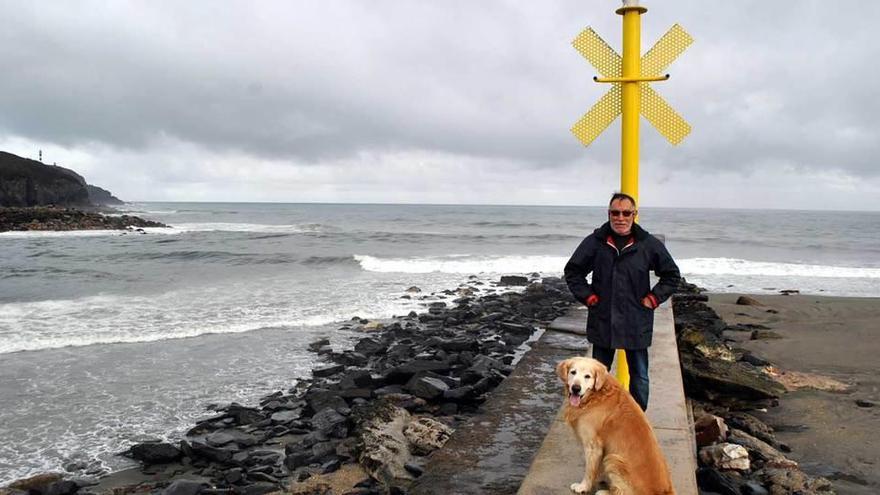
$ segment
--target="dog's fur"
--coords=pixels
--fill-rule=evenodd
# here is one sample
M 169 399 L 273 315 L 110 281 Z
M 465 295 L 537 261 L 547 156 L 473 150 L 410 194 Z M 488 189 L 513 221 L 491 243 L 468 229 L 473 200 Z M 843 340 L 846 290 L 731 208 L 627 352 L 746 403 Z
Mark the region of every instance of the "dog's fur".
M 586 465 L 583 481 L 571 484 L 571 490 L 577 493 L 588 493 L 600 477 L 608 481 L 610 492 L 614 495 L 675 495 L 666 463 L 652 429 L 644 413 L 632 397 L 608 371 L 602 363 L 592 358 L 576 357 L 561 361 L 557 366 L 557 374 L 565 384 L 566 402 L 564 416 L 584 448 Z M 603 490 L 597 493 L 608 493 Z

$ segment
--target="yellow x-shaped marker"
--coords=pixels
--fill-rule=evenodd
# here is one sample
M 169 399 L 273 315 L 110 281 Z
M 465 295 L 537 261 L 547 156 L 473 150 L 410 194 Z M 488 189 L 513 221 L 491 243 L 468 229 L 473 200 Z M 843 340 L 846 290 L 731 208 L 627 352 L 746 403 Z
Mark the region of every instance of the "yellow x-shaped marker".
M 690 132 L 691 126 L 668 105 L 666 101 L 645 82 L 640 82 L 640 113 L 673 145 L 679 144 Z M 584 145 L 588 145 L 621 114 L 621 88 L 624 83 L 614 82 L 610 90 L 572 127 L 572 132 Z M 648 52 L 641 57 L 641 67 L 642 77 L 656 77 L 693 42 L 693 38 L 676 23 Z M 604 78 L 619 78 L 622 74 L 622 57 L 604 41 L 591 28 L 587 28 L 573 41 L 573 45 L 596 69 Z

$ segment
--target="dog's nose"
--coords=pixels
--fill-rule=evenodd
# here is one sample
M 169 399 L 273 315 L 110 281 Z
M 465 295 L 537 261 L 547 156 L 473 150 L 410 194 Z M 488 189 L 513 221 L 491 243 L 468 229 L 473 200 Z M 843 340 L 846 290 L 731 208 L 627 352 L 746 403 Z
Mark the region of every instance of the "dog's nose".
M 575 384 L 571 386 L 571 392 L 574 394 L 579 394 L 581 390 L 581 386 L 579 384 Z

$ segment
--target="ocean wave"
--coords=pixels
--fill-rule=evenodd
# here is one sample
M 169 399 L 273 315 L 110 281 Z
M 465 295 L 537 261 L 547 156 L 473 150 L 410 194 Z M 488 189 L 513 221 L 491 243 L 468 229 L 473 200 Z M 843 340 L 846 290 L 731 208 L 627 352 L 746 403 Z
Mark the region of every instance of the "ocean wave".
M 210 222 L 206 223 L 191 223 L 175 224 L 172 229 L 182 232 L 210 232 L 214 231 L 235 232 L 246 232 L 267 233 L 284 234 L 314 232 L 322 230 L 322 225 L 313 223 L 303 224 L 276 225 L 272 224 L 236 223 Z
M 365 271 L 392 273 L 430 273 L 434 272 L 462 274 L 487 273 L 524 273 L 531 272 L 560 273 L 568 258 L 549 256 L 486 256 L 452 255 L 429 257 L 397 258 L 382 258 L 365 255 L 355 255 L 354 258 Z
M 365 290 L 339 301 L 330 297 L 319 303 L 297 305 L 290 302 L 296 292 L 285 292 L 285 288 L 277 285 L 272 287 L 253 287 L 240 291 L 220 290 L 171 292 L 149 296 L 91 296 L 82 298 L 24 302 L 0 304 L 0 354 L 26 351 L 107 344 L 154 342 L 216 334 L 233 334 L 269 329 L 288 329 L 324 326 L 349 320 L 354 315 L 369 318 L 387 318 L 394 314 L 405 314 L 416 307 L 418 303 L 391 297 L 376 297 Z
M 837 278 L 866 278 L 873 279 L 880 278 L 880 268 L 871 268 L 775 262 L 767 262 L 730 258 L 689 258 L 676 261 L 684 275 L 726 275 L 749 276 L 784 277 Z

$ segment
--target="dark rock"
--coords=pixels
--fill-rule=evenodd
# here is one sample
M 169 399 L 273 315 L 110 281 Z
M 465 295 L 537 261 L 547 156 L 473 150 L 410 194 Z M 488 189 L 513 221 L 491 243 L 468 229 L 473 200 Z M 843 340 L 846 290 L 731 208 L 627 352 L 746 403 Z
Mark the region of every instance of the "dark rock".
M 349 370 L 341 379 L 339 383 L 339 388 L 368 388 L 373 386 L 373 379 L 370 372 L 367 370 Z
M 335 457 L 336 449 L 338 442 L 330 441 L 318 443 L 312 446 L 312 455 L 309 461 L 310 464 L 315 463 L 323 463 Z
M 747 480 L 739 487 L 743 495 L 769 495 L 768 490 L 758 483 L 751 480 Z
M 326 474 L 331 473 L 337 471 L 341 467 L 341 463 L 339 459 L 332 459 L 327 461 L 321 465 L 320 471 L 322 474 Z
M 182 455 L 181 451 L 173 445 L 166 443 L 144 443 L 134 445 L 127 451 L 123 454 L 148 465 L 155 464 L 169 463 L 178 460 Z
M 227 483 L 232 484 L 237 484 L 243 480 L 243 468 L 233 468 L 228 470 L 224 474 L 224 479 Z
M 403 388 L 414 395 L 429 400 L 433 400 L 443 396 L 445 391 L 449 390 L 449 386 L 441 380 L 429 376 L 415 375 L 407 383 Z
M 208 445 L 215 447 L 221 447 L 228 444 L 233 443 L 243 447 L 253 446 L 259 442 L 258 438 L 254 436 L 235 429 L 230 429 L 228 430 L 220 430 L 209 435 L 204 439 Z
M 278 491 L 279 487 L 276 483 L 262 482 L 255 482 L 257 483 L 250 484 L 244 487 L 242 491 L 242 495 L 262 495 L 276 491 Z
M 345 438 L 348 433 L 347 419 L 335 410 L 331 408 L 325 408 L 314 415 L 311 421 L 314 428 L 322 432 L 329 437 L 341 438 Z
M 765 305 L 752 297 L 743 295 L 737 299 L 736 303 L 737 305 L 756 306 L 763 306 Z
M 783 338 L 781 335 L 775 332 L 766 330 L 756 330 L 751 333 L 750 340 L 760 340 L 779 339 Z
M 68 480 L 64 480 L 55 482 L 49 485 L 43 490 L 42 495 L 74 495 L 80 488 L 76 482 Z
M 857 399 L 855 402 L 859 407 L 868 408 L 876 407 L 877 403 L 870 401 L 861 399 Z
M 280 481 L 276 478 L 266 473 L 258 471 L 249 471 L 247 476 L 249 480 L 252 480 L 258 482 L 266 482 L 276 484 Z
M 501 277 L 497 285 L 502 286 L 524 286 L 528 285 L 528 278 L 523 276 L 501 276 Z
M 785 390 L 782 385 L 753 367 L 745 363 L 706 359 L 699 356 L 681 353 L 680 357 L 686 391 L 690 394 L 704 395 L 707 389 L 730 395 L 758 399 L 778 398 Z
M 387 345 L 374 338 L 367 337 L 360 340 L 354 347 L 355 351 L 367 356 L 371 356 L 386 349 Z
M 195 495 L 199 493 L 208 486 L 202 482 L 190 480 L 177 480 L 173 482 L 161 492 L 161 495 Z
M 385 375 L 385 379 L 390 383 L 404 383 L 409 380 L 412 376 L 421 371 L 429 371 L 439 373 L 447 372 L 451 369 L 451 365 L 445 361 L 441 361 L 418 359 L 390 369 Z
M 237 450 L 218 448 L 214 447 L 195 441 L 190 444 L 194 456 L 198 458 L 203 458 L 224 464 L 230 461 L 233 455 Z
M 423 467 L 417 464 L 413 463 L 404 463 L 404 467 L 408 472 L 412 474 L 416 477 L 418 477 L 422 475 L 424 471 Z
M 299 467 L 308 465 L 309 461 L 312 456 L 311 452 L 298 451 L 294 451 L 287 454 L 284 461 L 284 465 L 288 470 L 292 471 Z
M 298 410 L 284 410 L 273 413 L 270 418 L 271 422 L 277 424 L 287 424 L 300 418 L 302 414 L 302 410 L 296 409 Z
M 697 479 L 698 485 L 701 490 L 714 492 L 723 495 L 743 495 L 739 488 L 739 484 L 733 479 L 714 469 L 705 467 L 697 469 Z
M 329 408 L 335 409 L 347 407 L 346 401 L 340 397 L 338 391 L 332 391 L 325 389 L 315 388 L 308 391 L 305 396 L 305 399 L 312 413 L 316 413 L 324 409 Z
M 345 366 L 341 365 L 330 365 L 322 367 L 313 369 L 312 372 L 313 376 L 318 377 L 330 377 L 345 370 Z

